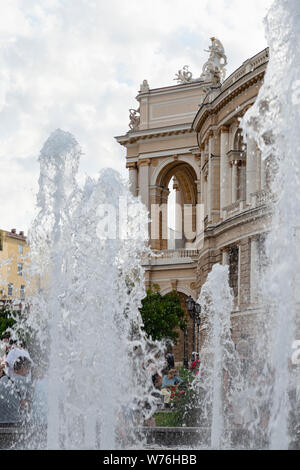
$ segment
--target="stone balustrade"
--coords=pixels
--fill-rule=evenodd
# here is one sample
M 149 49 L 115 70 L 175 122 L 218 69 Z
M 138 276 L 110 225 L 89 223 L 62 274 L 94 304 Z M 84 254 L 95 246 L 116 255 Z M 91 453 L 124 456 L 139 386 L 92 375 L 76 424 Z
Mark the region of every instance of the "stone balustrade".
M 263 190 L 261 190 L 250 194 L 251 198 L 251 206 L 255 208 L 256 207 L 262 206 L 267 204 L 271 202 L 272 199 L 269 191 Z
M 176 258 L 198 258 L 199 254 L 199 250 L 187 249 L 178 249 L 176 250 L 154 250 L 153 252 L 155 257 L 158 258 L 169 259 Z
M 222 213 L 223 220 L 234 216 L 246 210 L 251 209 L 257 208 L 269 204 L 275 198 L 272 198 L 269 191 L 265 190 L 261 190 L 250 194 L 251 200 L 249 205 L 244 201 L 239 200 L 230 205 L 223 208 Z
M 226 219 L 233 216 L 238 214 L 244 210 L 245 210 L 246 206 L 246 202 L 244 201 L 239 200 L 233 203 L 228 206 L 224 207 L 222 212 L 223 214 L 223 219 Z
M 269 51 L 270 50 L 266 49 L 259 54 L 258 54 L 253 58 L 249 59 L 239 68 L 230 76 L 225 80 L 223 85 L 223 89 L 225 89 L 233 85 L 235 82 L 248 73 L 254 70 L 260 66 L 268 62 L 269 56 Z

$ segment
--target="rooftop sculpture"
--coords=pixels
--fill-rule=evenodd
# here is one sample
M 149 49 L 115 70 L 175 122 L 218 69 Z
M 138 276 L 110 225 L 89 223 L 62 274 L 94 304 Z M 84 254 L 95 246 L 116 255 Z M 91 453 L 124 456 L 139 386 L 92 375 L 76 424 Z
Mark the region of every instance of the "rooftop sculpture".
M 189 70 L 188 71 L 189 67 L 188 65 L 185 65 L 182 70 L 178 70 L 178 72 L 175 78 L 173 79 L 178 81 L 177 82 L 181 84 L 186 83 L 192 82 L 192 74 Z
M 225 67 L 227 64 L 227 58 L 225 54 L 224 48 L 220 40 L 212 36 L 211 41 L 211 45 L 209 46 L 209 50 L 205 50 L 205 52 L 209 52 L 209 57 L 207 61 L 203 66 L 202 73 L 199 78 L 193 79 L 192 74 L 189 70 L 189 66 L 185 65 L 182 70 L 179 70 L 174 80 L 177 80 L 178 84 L 184 84 L 203 81 L 208 82 L 212 82 L 214 86 L 218 86 L 224 79 L 226 75 L 226 71 Z
M 226 71 L 225 67 L 227 64 L 227 58 L 225 54 L 224 48 L 220 40 L 214 37 L 211 38 L 212 43 L 208 50 L 204 51 L 210 53 L 209 57 L 207 61 L 204 65 L 200 79 L 203 79 L 205 81 L 211 81 L 217 85 L 221 83 L 224 79 L 226 75 Z
M 133 109 L 129 109 L 129 120 L 130 118 L 129 126 L 131 131 L 137 131 L 140 123 L 140 117 L 139 112 L 140 114 L 140 109 L 137 110 Z

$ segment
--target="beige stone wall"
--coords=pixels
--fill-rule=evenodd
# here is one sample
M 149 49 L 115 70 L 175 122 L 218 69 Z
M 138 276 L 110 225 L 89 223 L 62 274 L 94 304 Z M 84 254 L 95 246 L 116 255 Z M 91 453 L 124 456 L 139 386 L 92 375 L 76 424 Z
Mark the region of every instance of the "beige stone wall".
M 196 289 L 199 296 L 201 289 L 203 285 L 206 281 L 207 277 L 213 266 L 213 265 L 218 263 L 221 264 L 222 262 L 222 253 L 220 249 L 214 248 L 209 248 L 200 255 L 197 267 Z
M 199 103 L 202 102 L 205 95 L 204 90 L 205 86 L 199 82 L 186 85 L 178 85 L 162 88 L 149 90 L 149 92 L 143 93 L 138 95 L 137 99 L 140 105 L 140 113 L 141 117 L 139 129 L 142 130 L 170 126 L 181 123 L 192 122 L 196 112 L 197 112 Z

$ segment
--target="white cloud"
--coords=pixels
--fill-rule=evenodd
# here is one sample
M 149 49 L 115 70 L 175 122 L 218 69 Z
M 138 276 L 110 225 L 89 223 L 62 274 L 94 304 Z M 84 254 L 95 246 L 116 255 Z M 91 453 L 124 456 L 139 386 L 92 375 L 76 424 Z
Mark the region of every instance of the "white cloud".
M 102 167 L 109 166 L 124 172 L 124 150 L 115 143 L 113 136 L 128 131 L 128 109 L 135 106 L 135 97 L 142 79 L 147 78 L 151 87 L 174 84 L 173 79 L 178 69 L 187 63 L 196 76 L 200 74 L 202 66 L 208 55 L 204 52 L 212 35 L 219 37 L 224 44 L 229 61 L 228 74 L 248 58 L 266 46 L 262 21 L 271 0 L 193 0 L 186 2 L 179 0 L 131 0 L 125 3 L 120 0 L 11 0 L 1 5 L 0 32 L 0 194 L 1 202 L 0 227 L 26 229 L 34 208 L 38 169 L 36 159 L 43 142 L 56 127 L 72 132 L 83 148 L 84 154 L 80 172 L 94 174 Z

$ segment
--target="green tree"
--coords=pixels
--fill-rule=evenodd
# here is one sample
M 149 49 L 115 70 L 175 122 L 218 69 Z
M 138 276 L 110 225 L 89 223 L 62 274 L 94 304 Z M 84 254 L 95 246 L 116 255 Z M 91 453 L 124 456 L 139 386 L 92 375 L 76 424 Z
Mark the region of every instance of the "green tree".
M 3 334 L 4 334 L 7 329 L 8 328 L 12 328 L 15 323 L 15 321 L 11 314 L 11 309 L 7 307 L 4 307 L 0 308 L 0 339 L 1 339 Z
M 144 325 L 144 330 L 148 336 L 152 337 L 153 340 L 170 340 L 176 343 L 178 336 L 176 329 L 180 328 L 183 332 L 186 329 L 187 325 L 186 319 L 184 317 L 185 313 L 181 306 L 180 298 L 176 290 L 163 296 L 162 296 L 157 286 L 153 286 L 153 288 L 148 289 L 146 297 L 142 301 L 142 306 L 140 310 Z

